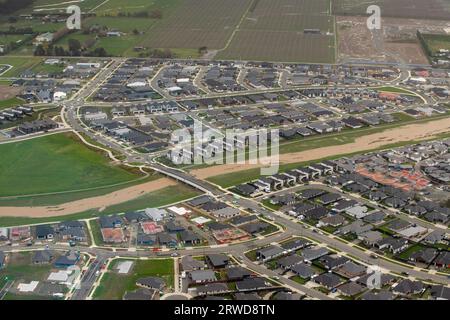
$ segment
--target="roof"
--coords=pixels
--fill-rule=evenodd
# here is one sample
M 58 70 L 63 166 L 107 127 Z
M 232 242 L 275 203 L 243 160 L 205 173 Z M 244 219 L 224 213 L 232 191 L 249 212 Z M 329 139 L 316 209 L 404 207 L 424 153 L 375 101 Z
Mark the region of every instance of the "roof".
M 141 278 L 136 281 L 136 283 L 137 285 L 147 287 L 153 289 L 162 290 L 165 286 L 166 285 L 164 280 L 162 278 L 156 277 L 147 277 L 145 278 Z
M 309 265 L 304 263 L 298 263 L 291 267 L 291 271 L 298 275 L 299 276 L 305 279 L 311 278 L 315 273 L 314 269 Z
M 333 288 L 340 284 L 341 282 L 340 278 L 336 275 L 332 273 L 324 273 L 314 278 L 314 282 L 321 284 L 328 288 Z
M 194 270 L 189 272 L 190 276 L 193 281 L 197 281 L 201 282 L 206 281 L 213 281 L 217 280 L 215 274 L 212 270 Z
M 206 256 L 209 262 L 210 262 L 213 267 L 219 267 L 227 265 L 229 261 L 229 257 L 224 254 L 210 254 Z
M 362 286 L 357 283 L 353 282 L 349 282 L 342 285 L 337 288 L 342 294 L 349 296 L 354 296 L 360 293 L 365 290 L 363 286 Z
M 229 268 L 226 269 L 227 278 L 230 279 L 241 279 L 250 276 L 252 273 L 248 270 L 242 267 L 238 266 L 237 267 L 233 267 Z
M 312 249 L 307 248 L 302 250 L 301 254 L 304 258 L 305 260 L 309 261 L 317 259 L 329 253 L 329 252 L 326 248 L 320 247 L 316 248 L 310 248 Z
M 393 289 L 394 292 L 396 292 L 404 294 L 410 294 L 419 292 L 423 290 L 424 286 L 422 282 L 418 281 L 413 281 L 408 279 L 404 279 L 396 285 Z
M 265 279 L 259 277 L 256 277 L 252 278 L 248 278 L 236 282 L 236 289 L 240 291 L 251 290 L 255 290 L 270 287 L 270 285 L 267 285 Z
M 202 261 L 194 259 L 192 256 L 186 256 L 182 258 L 181 261 L 182 270 L 186 271 L 190 271 L 200 269 L 205 267 L 205 265 Z
M 394 298 L 393 292 L 392 294 L 391 292 L 384 290 L 377 292 L 370 291 L 365 293 L 361 296 L 361 300 L 393 300 Z

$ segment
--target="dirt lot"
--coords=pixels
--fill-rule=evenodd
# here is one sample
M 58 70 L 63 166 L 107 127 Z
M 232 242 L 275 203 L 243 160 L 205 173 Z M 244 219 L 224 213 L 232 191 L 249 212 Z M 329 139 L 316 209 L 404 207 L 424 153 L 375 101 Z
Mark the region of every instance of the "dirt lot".
M 5 85 L 0 85 L 0 100 L 6 100 L 12 98 L 13 98 L 18 94 L 20 93 L 21 89 L 18 87 L 13 87 Z
M 341 16 L 337 18 L 337 23 L 339 50 L 339 57 L 341 61 L 351 58 L 358 58 L 371 59 L 379 61 L 400 62 L 419 64 L 427 64 L 428 61 L 417 39 L 416 33 L 419 28 L 426 33 L 445 33 L 444 29 L 450 27 L 450 22 L 446 21 L 387 18 L 382 18 L 382 33 L 371 33 L 366 25 L 366 17 L 353 17 Z
M 33 207 L 0 207 L 0 216 L 33 217 L 44 217 L 61 216 L 85 211 L 97 208 L 102 208 L 118 204 L 135 199 L 147 193 L 161 189 L 170 186 L 176 185 L 175 181 L 166 178 L 162 178 L 157 180 L 152 181 L 120 190 L 114 192 L 106 195 L 79 200 L 55 206 Z
M 319 148 L 301 152 L 284 154 L 280 155 L 280 164 L 285 164 L 309 161 L 320 159 L 334 155 L 346 154 L 356 152 L 360 152 L 381 147 L 386 145 L 404 141 L 418 140 L 426 138 L 430 138 L 438 134 L 450 131 L 450 122 L 446 119 L 420 124 L 409 125 L 373 134 L 360 137 L 355 142 L 346 144 Z M 226 164 L 217 166 L 200 169 L 192 170 L 191 173 L 198 178 L 205 179 L 214 176 L 241 171 L 261 167 L 261 165 L 237 164 Z

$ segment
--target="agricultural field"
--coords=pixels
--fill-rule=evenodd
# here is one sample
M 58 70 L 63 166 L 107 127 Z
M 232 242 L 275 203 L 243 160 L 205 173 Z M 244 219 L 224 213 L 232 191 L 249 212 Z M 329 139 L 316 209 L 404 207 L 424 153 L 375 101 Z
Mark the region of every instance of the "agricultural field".
M 125 261 L 122 259 L 113 260 L 111 267 L 103 276 L 99 285 L 93 295 L 93 299 L 108 300 L 121 300 L 127 291 L 132 291 L 138 288 L 136 285 L 136 281 L 141 278 L 152 276 L 160 277 L 164 279 L 168 288 L 175 286 L 174 285 L 174 261 L 170 259 L 134 260 L 135 262 L 130 272 L 132 274 L 124 275 L 118 274 L 115 268 L 120 261 Z
M 31 68 L 36 65 L 40 63 L 42 59 L 38 57 L 10 57 L 4 56 L 0 58 L 0 65 L 10 65 L 13 67 L 0 75 L 0 77 L 16 77 L 20 75 L 24 71 Z
M 250 7 L 238 29 L 225 48 L 218 53 L 217 57 L 223 59 L 236 59 L 265 61 L 306 62 L 316 63 L 320 62 L 329 63 L 335 62 L 335 22 L 334 17 L 330 15 L 330 2 L 326 0 L 316 1 L 305 0 L 301 1 L 285 0 L 270 1 L 266 0 L 256 0 Z M 318 33 L 314 34 L 305 34 L 304 29 L 316 29 Z
M 1 175 L 0 180 L 0 196 L 11 196 L 47 193 L 94 188 L 130 181 L 138 178 L 138 175 L 111 164 L 103 155 L 84 146 L 72 134 L 57 134 L 40 138 L 14 143 L 0 145 L 0 152 L 3 156 L 0 166 Z
M 365 1 L 363 2 L 359 0 L 335 0 L 331 2 L 333 7 L 332 13 L 336 15 L 350 16 L 353 15 L 366 15 L 366 10 L 369 5 L 376 5 L 380 6 L 383 17 L 411 18 L 445 20 L 450 20 L 450 2 L 446 0 L 377 0 Z
M 152 30 L 148 37 L 141 45 L 152 48 L 186 48 L 197 49 L 204 46 L 210 49 L 219 49 L 225 46 L 226 42 L 231 35 L 250 4 L 252 0 L 185 0 L 179 4 L 171 15 L 162 19 Z

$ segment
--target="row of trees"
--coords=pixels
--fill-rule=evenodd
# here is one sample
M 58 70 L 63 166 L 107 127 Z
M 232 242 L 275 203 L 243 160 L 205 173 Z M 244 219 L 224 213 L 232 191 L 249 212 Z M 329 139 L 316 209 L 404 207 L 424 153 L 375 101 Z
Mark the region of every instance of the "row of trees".
M 75 39 L 68 39 L 68 48 L 67 50 L 61 46 L 57 46 L 44 44 L 38 44 L 34 52 L 34 56 L 82 56 L 105 57 L 109 55 L 103 47 L 96 48 L 92 50 L 89 50 L 81 44 L 79 40 Z

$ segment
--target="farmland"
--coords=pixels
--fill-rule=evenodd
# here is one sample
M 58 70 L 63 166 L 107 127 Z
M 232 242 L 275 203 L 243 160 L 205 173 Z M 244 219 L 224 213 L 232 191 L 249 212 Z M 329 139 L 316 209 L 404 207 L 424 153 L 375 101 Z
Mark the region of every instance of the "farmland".
M 205 46 L 211 49 L 218 49 L 223 47 L 251 2 L 250 0 L 186 0 L 179 4 L 173 14 L 165 18 L 154 27 L 150 35 L 142 44 L 142 45 L 154 48 L 190 48 L 197 49 L 200 47 Z
M 335 0 L 332 2 L 333 8 L 332 13 L 336 15 L 366 15 L 366 10 L 369 5 L 379 5 L 383 16 L 386 17 L 409 18 L 431 19 L 442 20 L 450 20 L 450 2 L 445 0 L 375 0 L 363 2 L 359 0 Z
M 217 56 L 218 58 L 268 61 L 307 62 L 334 62 L 335 51 L 334 18 L 329 11 L 330 6 L 328 0 L 316 1 L 303 0 L 305 1 L 280 0 L 274 1 L 260 0 L 254 2 L 246 14 L 241 24 L 225 48 Z M 311 34 L 305 34 L 304 29 L 316 29 L 319 33 Z
M 26 141 L 1 145 L 0 152 L 3 156 L 0 168 L 2 175 L 0 179 L 0 196 L 11 196 L 41 193 L 47 193 L 77 189 L 94 188 L 128 181 L 138 178 L 136 174 L 110 164 L 104 156 L 86 147 L 77 141 L 72 135 L 64 134 L 58 134 Z

